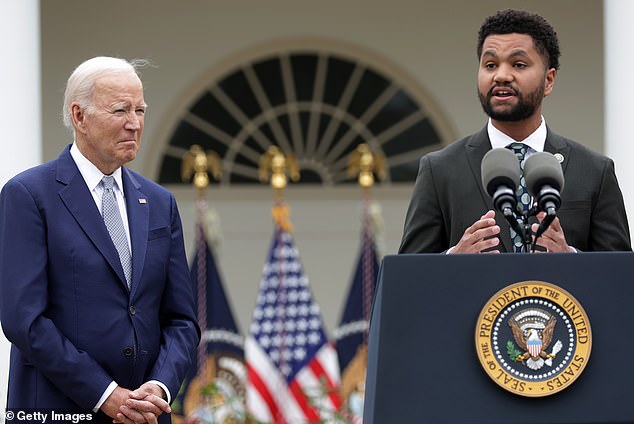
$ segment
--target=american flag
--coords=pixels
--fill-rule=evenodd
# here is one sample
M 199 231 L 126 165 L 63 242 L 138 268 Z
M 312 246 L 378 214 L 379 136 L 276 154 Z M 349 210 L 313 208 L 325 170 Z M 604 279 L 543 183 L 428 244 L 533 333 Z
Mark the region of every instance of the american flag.
M 268 260 L 264 266 L 261 284 L 250 329 L 245 345 L 245 355 L 248 369 L 247 388 L 247 407 L 251 415 L 260 422 L 294 424 L 334 421 L 334 411 L 340 408 L 340 400 L 337 392 L 340 378 L 337 357 L 334 347 L 328 340 L 324 331 L 318 305 L 314 302 L 309 286 L 308 278 L 304 275 L 297 250 L 290 232 L 276 225 L 273 241 Z

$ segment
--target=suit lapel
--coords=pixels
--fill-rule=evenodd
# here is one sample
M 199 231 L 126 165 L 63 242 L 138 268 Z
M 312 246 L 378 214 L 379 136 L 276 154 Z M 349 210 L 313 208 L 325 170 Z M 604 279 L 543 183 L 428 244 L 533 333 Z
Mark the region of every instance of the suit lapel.
M 137 180 L 127 168 L 122 167 L 122 175 L 125 194 L 132 249 L 132 275 L 131 296 L 134 295 L 138 287 L 144 264 L 147 248 L 149 221 L 149 198 L 140 190 L 141 186 Z
M 473 136 L 470 141 L 466 145 L 468 162 L 474 179 L 479 190 L 480 195 L 483 201 L 487 206 L 491 205 L 490 197 L 482 185 L 481 170 L 481 162 L 486 153 L 492 148 L 485 127 L 483 130 Z
M 487 210 L 493 210 L 492 199 L 486 191 L 482 184 L 481 163 L 484 156 L 491 149 L 491 145 L 486 126 L 478 133 L 474 134 L 466 145 L 467 152 L 467 156 L 472 175 L 478 188 L 480 195 L 482 201 Z M 496 211 L 496 222 L 500 227 L 500 239 L 503 249 L 508 252 L 513 252 L 510 236 L 510 226 L 502 214 Z
M 549 127 L 547 130 L 547 136 L 544 148 L 544 151 L 557 155 L 561 157 L 560 161 L 564 175 L 565 177 L 569 157 L 571 149 L 570 144 L 566 142 L 564 138 L 550 131 Z
M 96 206 L 93 198 L 81 174 L 77 168 L 67 148 L 58 159 L 57 180 L 66 186 L 59 191 L 59 196 L 66 207 L 73 216 L 83 231 L 90 239 L 118 276 L 121 282 L 127 290 L 125 277 L 118 254 L 105 225 L 102 217 Z

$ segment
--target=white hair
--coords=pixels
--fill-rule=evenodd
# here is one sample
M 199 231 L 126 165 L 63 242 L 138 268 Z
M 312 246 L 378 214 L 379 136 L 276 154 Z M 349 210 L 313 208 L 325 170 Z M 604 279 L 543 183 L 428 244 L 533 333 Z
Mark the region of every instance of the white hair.
M 73 131 L 71 115 L 71 103 L 76 102 L 83 108 L 89 108 L 92 104 L 92 97 L 95 81 L 105 74 L 120 72 L 128 73 L 129 72 L 139 75 L 138 69 L 148 65 L 149 61 L 142 59 L 136 59 L 129 61 L 120 58 L 99 56 L 87 60 L 80 64 L 71 74 L 67 82 L 64 97 L 62 116 L 64 124 L 69 130 Z

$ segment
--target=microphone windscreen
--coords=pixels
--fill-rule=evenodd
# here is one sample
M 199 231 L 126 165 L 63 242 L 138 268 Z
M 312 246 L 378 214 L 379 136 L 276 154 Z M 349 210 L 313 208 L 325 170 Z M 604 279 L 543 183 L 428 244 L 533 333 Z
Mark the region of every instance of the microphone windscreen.
M 517 157 L 509 149 L 503 148 L 495 148 L 486 153 L 481 163 L 481 171 L 482 183 L 488 194 L 492 197 L 498 187 L 502 185 L 510 188 L 515 191 L 520 178 L 520 166 Z
M 545 152 L 538 152 L 531 155 L 526 161 L 524 167 L 524 171 L 527 188 L 531 196 L 535 197 L 544 185 L 548 185 L 561 192 L 564 185 L 564 178 L 562 168 L 559 162 L 551 153 Z

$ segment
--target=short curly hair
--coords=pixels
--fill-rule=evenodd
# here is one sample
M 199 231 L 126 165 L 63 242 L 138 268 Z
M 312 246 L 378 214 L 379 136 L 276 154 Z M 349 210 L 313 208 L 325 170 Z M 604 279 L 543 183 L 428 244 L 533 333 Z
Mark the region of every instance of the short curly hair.
M 533 40 L 536 49 L 544 58 L 549 68 L 559 69 L 559 65 L 560 49 L 557 34 L 552 25 L 541 16 L 537 14 L 521 10 L 511 9 L 507 9 L 499 11 L 493 15 L 487 17 L 481 26 L 478 34 L 477 55 L 479 60 L 481 56 L 484 41 L 489 35 L 518 33 L 529 35 Z

